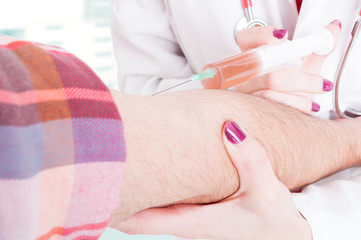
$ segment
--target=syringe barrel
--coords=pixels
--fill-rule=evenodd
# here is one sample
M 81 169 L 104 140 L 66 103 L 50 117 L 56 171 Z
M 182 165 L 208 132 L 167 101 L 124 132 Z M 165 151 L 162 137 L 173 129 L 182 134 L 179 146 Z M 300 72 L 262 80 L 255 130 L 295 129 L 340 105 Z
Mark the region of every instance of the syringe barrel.
M 203 87 L 207 89 L 226 89 L 235 85 L 239 84 L 252 78 L 260 74 L 262 68 L 261 64 L 261 60 L 256 52 L 252 51 L 247 51 L 220 61 L 205 65 L 202 70 L 202 71 L 208 68 L 212 68 L 215 72 L 214 78 L 209 78 L 202 80 Z
M 203 79 L 202 83 L 205 89 L 226 89 L 235 85 L 239 84 L 252 78 L 258 76 L 274 71 L 282 67 L 291 66 L 300 61 L 301 58 L 310 54 L 313 52 L 321 55 L 325 55 L 332 51 L 334 43 L 333 35 L 326 29 L 322 29 L 318 34 L 312 34 L 293 41 L 286 41 L 282 43 L 272 45 L 262 46 L 236 55 L 223 60 L 208 64 L 203 67 L 202 71 L 208 68 L 212 68 L 214 70 L 215 74 L 214 78 Z

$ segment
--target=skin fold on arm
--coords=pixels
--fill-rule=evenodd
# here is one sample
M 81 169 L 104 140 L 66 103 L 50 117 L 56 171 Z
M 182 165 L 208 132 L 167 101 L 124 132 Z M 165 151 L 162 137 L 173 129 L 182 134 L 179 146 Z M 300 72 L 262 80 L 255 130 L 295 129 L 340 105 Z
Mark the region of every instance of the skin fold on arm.
M 151 97 L 129 95 L 113 90 L 112 93 L 124 123 L 124 132 L 127 154 L 127 164 L 118 209 L 113 214 L 110 226 L 116 228 L 117 223 L 141 210 L 153 207 L 166 206 L 178 203 L 212 203 L 228 197 L 238 189 L 239 181 L 236 171 L 224 148 L 222 140 L 222 128 L 224 123 L 229 120 L 235 121 L 247 132 L 256 138 L 266 151 L 276 175 L 290 190 L 294 190 L 340 170 L 360 164 L 359 141 L 361 133 L 359 120 L 339 121 L 321 120 L 304 114 L 288 106 L 254 96 L 219 90 L 201 90 L 187 91 Z

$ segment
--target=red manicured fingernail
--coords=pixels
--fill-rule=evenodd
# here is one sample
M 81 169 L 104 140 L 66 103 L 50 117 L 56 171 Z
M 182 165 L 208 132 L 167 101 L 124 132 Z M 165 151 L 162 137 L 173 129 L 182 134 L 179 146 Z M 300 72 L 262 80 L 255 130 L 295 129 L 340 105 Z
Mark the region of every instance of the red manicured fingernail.
M 331 81 L 324 79 L 323 82 L 323 91 L 331 91 L 334 87 L 334 85 Z
M 312 109 L 310 109 L 314 112 L 318 112 L 320 109 L 320 105 L 319 105 L 316 103 L 312 102 Z
M 332 21 L 331 24 L 337 24 L 341 29 L 342 25 L 342 24 L 340 20 L 336 19 Z
M 224 128 L 225 134 L 228 140 L 229 141 L 233 144 L 238 144 L 242 142 L 246 137 L 246 135 L 244 131 L 234 122 L 232 121 L 228 121 L 230 122 L 227 122 Z
M 287 30 L 283 29 L 275 29 L 273 32 L 274 37 L 279 38 L 277 39 L 281 39 L 284 38 L 285 34 L 286 36 Z

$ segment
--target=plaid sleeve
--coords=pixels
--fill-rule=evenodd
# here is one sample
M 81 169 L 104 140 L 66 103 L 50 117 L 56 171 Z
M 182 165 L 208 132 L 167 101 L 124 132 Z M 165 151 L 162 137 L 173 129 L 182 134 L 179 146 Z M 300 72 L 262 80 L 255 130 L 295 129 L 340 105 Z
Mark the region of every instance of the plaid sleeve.
M 108 225 L 111 213 L 117 205 L 126 158 L 122 121 L 108 89 L 96 75 L 79 59 L 59 48 L 12 39 L 4 36 L 0 36 L 0 239 L 97 239 Z

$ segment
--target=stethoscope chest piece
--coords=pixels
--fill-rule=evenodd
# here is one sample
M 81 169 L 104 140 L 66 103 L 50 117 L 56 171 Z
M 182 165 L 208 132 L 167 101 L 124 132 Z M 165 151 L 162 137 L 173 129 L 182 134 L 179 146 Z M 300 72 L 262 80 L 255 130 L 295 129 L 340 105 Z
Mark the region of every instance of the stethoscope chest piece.
M 263 21 L 258 19 L 254 19 L 250 21 L 245 17 L 243 17 L 236 23 L 234 32 L 234 36 L 237 43 L 237 36 L 238 32 L 242 31 L 242 30 L 254 27 L 260 27 L 267 26 L 267 24 Z
M 252 5 L 253 5 L 251 0 L 241 0 L 245 16 L 238 20 L 235 26 L 234 35 L 236 41 L 238 44 L 237 37 L 238 33 L 243 30 L 246 29 L 254 27 L 264 26 L 268 26 L 267 25 L 264 21 L 257 19 L 254 18 L 252 9 Z
M 264 21 L 257 19 L 249 21 L 248 21 L 246 17 L 242 17 L 236 24 L 235 29 L 235 35 L 240 31 L 244 30 L 245 29 L 254 27 L 263 26 L 267 26 L 267 25 Z

